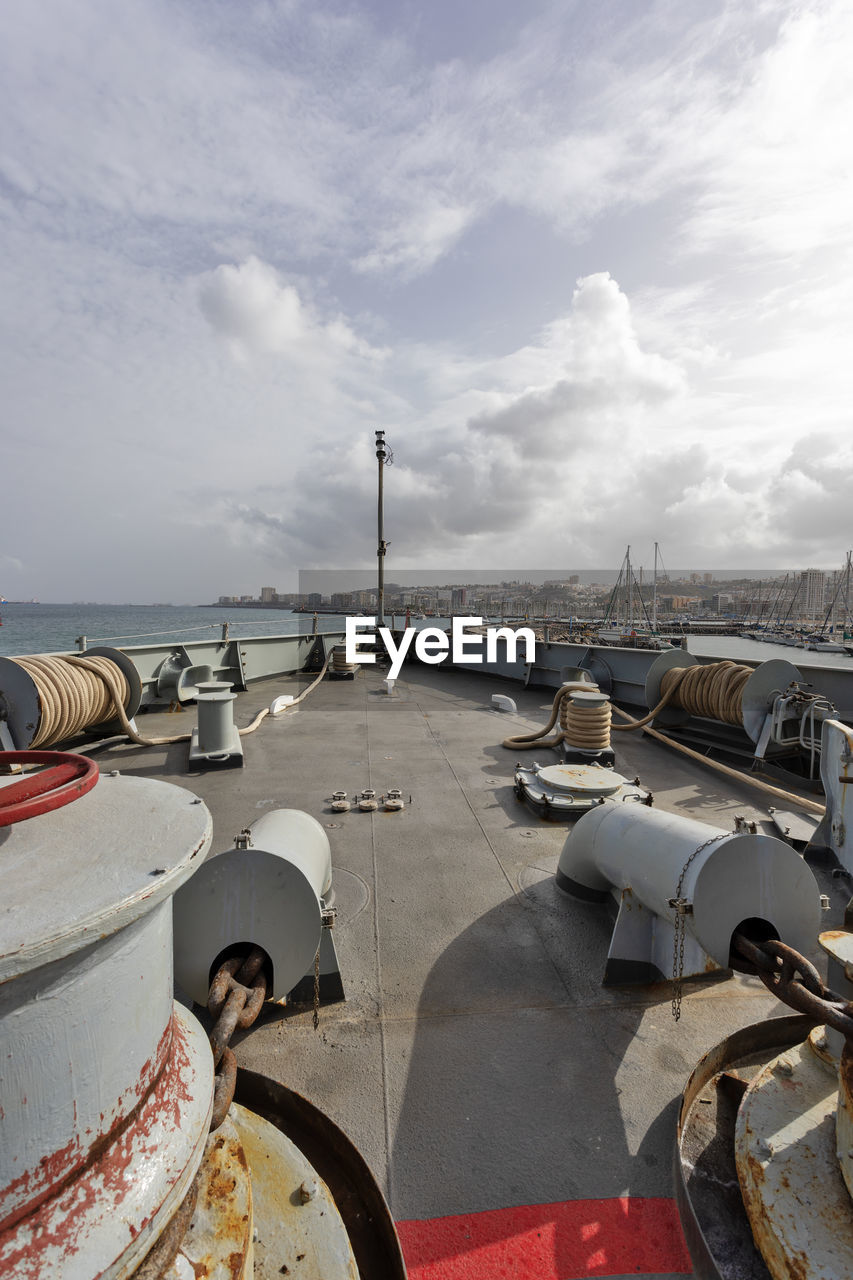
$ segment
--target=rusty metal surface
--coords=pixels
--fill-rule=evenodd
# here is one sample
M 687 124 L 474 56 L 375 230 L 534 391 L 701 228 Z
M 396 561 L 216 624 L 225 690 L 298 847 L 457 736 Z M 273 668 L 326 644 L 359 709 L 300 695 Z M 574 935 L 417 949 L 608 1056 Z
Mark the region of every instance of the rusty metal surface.
M 740 1108 L 735 1129 L 736 1162 L 742 1193 L 754 1236 L 774 1280 L 833 1280 L 853 1274 L 853 1214 L 850 1199 L 836 1159 L 836 1126 L 837 1080 L 806 1042 L 788 1049 L 761 1069 L 749 1087 Z
M 163 1068 L 123 1127 L 93 1148 L 85 1167 L 52 1189 L 52 1195 L 0 1234 L 0 1275 L 23 1280 L 41 1280 L 52 1275 L 65 1280 L 90 1280 L 94 1274 L 106 1280 L 125 1280 L 140 1263 L 183 1200 L 200 1164 L 205 1142 L 212 1095 L 212 1066 L 205 1034 L 194 1018 L 176 1006 L 169 1052 Z
M 845 1044 L 838 1073 L 839 1086 L 836 1125 L 836 1143 L 839 1168 L 849 1195 L 853 1198 L 853 1051 Z
M 216 1072 L 211 1129 L 216 1129 L 225 1117 L 233 1099 L 236 1082 L 236 1059 L 229 1047 L 231 1036 L 237 1028 L 248 1028 L 257 1020 L 266 996 L 269 958 L 261 948 L 252 946 L 246 954 L 242 952 L 225 960 L 211 981 L 208 999 L 208 1010 L 216 1019 L 209 1037 Z
M 246 1154 L 238 1132 L 231 1120 L 227 1118 L 219 1129 L 208 1137 L 198 1179 L 198 1194 L 191 1221 L 172 1264 L 162 1275 L 162 1280 L 253 1280 L 253 1239 L 254 1225 L 253 1192 Z
M 230 1117 L 243 1145 L 251 1176 L 254 1211 L 254 1260 L 256 1280 L 277 1280 L 284 1275 L 298 1280 L 358 1280 L 359 1274 L 346 1229 L 327 1185 L 296 1145 L 276 1126 L 245 1108 L 234 1105 Z
M 775 937 L 757 944 L 736 931 L 732 939 L 732 952 L 741 962 L 736 966 L 744 971 L 757 973 L 770 992 L 790 1007 L 808 1016 L 814 1023 L 822 1023 L 840 1032 L 844 1036 L 853 1038 L 853 1017 L 847 997 L 832 991 L 823 983 L 815 966 L 792 947 L 786 945 Z
M 197 1205 L 200 1177 L 200 1171 L 193 1181 L 183 1201 L 152 1249 L 134 1275 L 133 1280 L 162 1280 L 172 1272 L 172 1267 L 187 1233 Z
M 683 1093 L 678 1121 L 675 1166 L 675 1192 L 679 1213 L 696 1275 L 701 1280 L 768 1280 L 769 1272 L 755 1245 L 737 1181 L 734 1152 L 734 1122 L 745 1081 L 772 1055 L 804 1039 L 813 1023 L 806 1018 L 794 1015 L 758 1023 L 732 1034 L 706 1054 L 696 1066 Z
M 240 1068 L 237 1075 L 236 1101 L 265 1119 L 287 1136 L 300 1150 L 329 1188 L 345 1226 L 360 1274 L 364 1277 L 381 1277 L 385 1280 L 405 1280 L 406 1270 L 394 1222 L 381 1191 L 367 1163 L 348 1137 L 325 1115 L 299 1094 L 265 1076 Z

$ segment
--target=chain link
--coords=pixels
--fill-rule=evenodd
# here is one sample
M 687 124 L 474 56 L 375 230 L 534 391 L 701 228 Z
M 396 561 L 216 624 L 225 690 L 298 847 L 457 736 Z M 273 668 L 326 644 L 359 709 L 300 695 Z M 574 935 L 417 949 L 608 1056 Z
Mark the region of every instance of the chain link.
M 681 1013 L 684 954 L 686 927 L 686 915 L 692 913 L 692 903 L 682 895 L 685 876 L 691 864 L 699 854 L 712 844 L 729 836 L 730 832 L 720 832 L 701 843 L 689 856 L 680 873 L 675 897 L 668 900 L 668 904 L 675 912 L 673 948 L 672 999 L 672 1015 L 676 1023 L 680 1020 Z
M 319 946 L 314 961 L 314 978 L 313 1001 L 313 1025 L 315 1032 L 319 1029 L 320 985 L 320 951 Z
M 770 992 L 788 1006 L 838 1031 L 853 1043 L 853 1005 L 825 985 L 815 967 L 802 955 L 775 937 L 760 943 L 753 942 L 740 933 L 734 934 L 731 947 L 761 979 Z
M 236 955 L 224 961 L 211 982 L 208 999 L 208 1010 L 217 1019 L 209 1035 L 215 1068 L 213 1112 L 210 1127 L 212 1132 L 222 1123 L 233 1100 L 236 1083 L 236 1059 L 228 1044 L 237 1027 L 247 1028 L 255 1022 L 266 998 L 267 988 L 263 967 L 267 957 L 260 947 L 252 947 L 246 955 Z

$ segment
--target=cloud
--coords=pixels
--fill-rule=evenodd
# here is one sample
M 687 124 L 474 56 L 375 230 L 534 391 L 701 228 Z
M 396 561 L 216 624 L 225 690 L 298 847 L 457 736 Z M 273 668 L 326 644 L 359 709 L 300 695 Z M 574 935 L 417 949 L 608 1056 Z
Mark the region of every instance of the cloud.
M 304 304 L 296 287 L 284 281 L 274 267 L 252 255 L 238 266 L 222 264 L 202 277 L 199 288 L 199 303 L 202 313 L 212 327 L 228 344 L 235 356 L 243 360 L 251 353 L 287 354 L 293 358 L 304 358 L 310 347 L 375 360 L 382 359 L 388 352 L 373 347 L 357 335 L 340 314 L 327 321 L 321 320 L 313 309 Z
M 386 483 L 386 502 L 395 555 L 439 557 L 474 549 L 490 538 L 506 544 L 522 531 L 555 528 L 560 522 L 587 519 L 600 501 L 601 486 L 582 482 L 590 471 L 602 470 L 595 461 L 603 448 L 628 452 L 643 441 L 650 413 L 672 412 L 686 387 L 679 367 L 642 347 L 634 332 L 628 299 L 606 272 L 578 280 L 568 315 L 545 329 L 540 345 L 468 371 L 479 380 L 475 395 L 484 407 L 462 417 L 458 409 L 474 395 L 472 387 L 438 398 L 424 427 L 390 433 L 398 457 Z M 335 446 L 326 442 L 300 473 L 288 511 L 275 512 L 228 500 L 228 516 L 246 529 L 248 540 L 277 555 L 293 548 L 313 511 L 324 510 L 323 526 L 312 529 L 311 545 L 314 555 L 368 554 L 370 535 L 365 532 L 364 512 L 375 502 L 375 463 L 370 440 L 366 437 Z M 533 388 L 522 381 L 533 366 L 544 379 Z M 354 544 L 353 529 L 363 531 Z

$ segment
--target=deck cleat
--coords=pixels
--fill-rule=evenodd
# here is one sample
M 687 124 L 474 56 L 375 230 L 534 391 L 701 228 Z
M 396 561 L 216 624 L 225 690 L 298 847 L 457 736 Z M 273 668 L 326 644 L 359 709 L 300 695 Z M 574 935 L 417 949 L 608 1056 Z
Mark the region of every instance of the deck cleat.
M 330 804 L 331 811 L 337 813 L 342 813 L 349 812 L 351 808 L 351 803 L 347 796 L 347 792 L 342 790 L 337 790 L 333 792 Z
M 365 788 L 361 793 L 358 800 L 359 809 L 366 812 L 372 812 L 378 810 L 379 804 L 375 790 L 371 788 Z

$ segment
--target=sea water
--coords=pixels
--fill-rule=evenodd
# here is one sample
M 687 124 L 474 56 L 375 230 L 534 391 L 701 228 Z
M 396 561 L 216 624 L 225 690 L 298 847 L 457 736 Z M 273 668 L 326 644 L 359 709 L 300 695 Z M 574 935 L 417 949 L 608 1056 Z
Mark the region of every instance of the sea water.
M 85 634 L 88 646 L 104 643 L 120 648 L 137 644 L 199 641 L 221 634 L 222 625 L 227 622 L 231 638 L 271 635 L 310 634 L 314 629 L 314 614 L 288 610 L 256 608 L 246 609 L 223 606 L 137 605 L 6 603 L 0 604 L 0 656 L 22 656 L 41 653 L 77 651 L 77 638 Z M 845 654 L 823 653 L 729 636 L 688 636 L 688 651 L 700 656 L 757 662 L 779 657 L 799 667 L 816 666 L 853 670 L 853 657 Z M 317 629 L 321 632 L 344 632 L 344 615 L 318 614 Z M 411 619 L 412 626 L 449 626 L 447 618 Z M 403 626 L 404 615 L 396 615 L 397 624 Z

